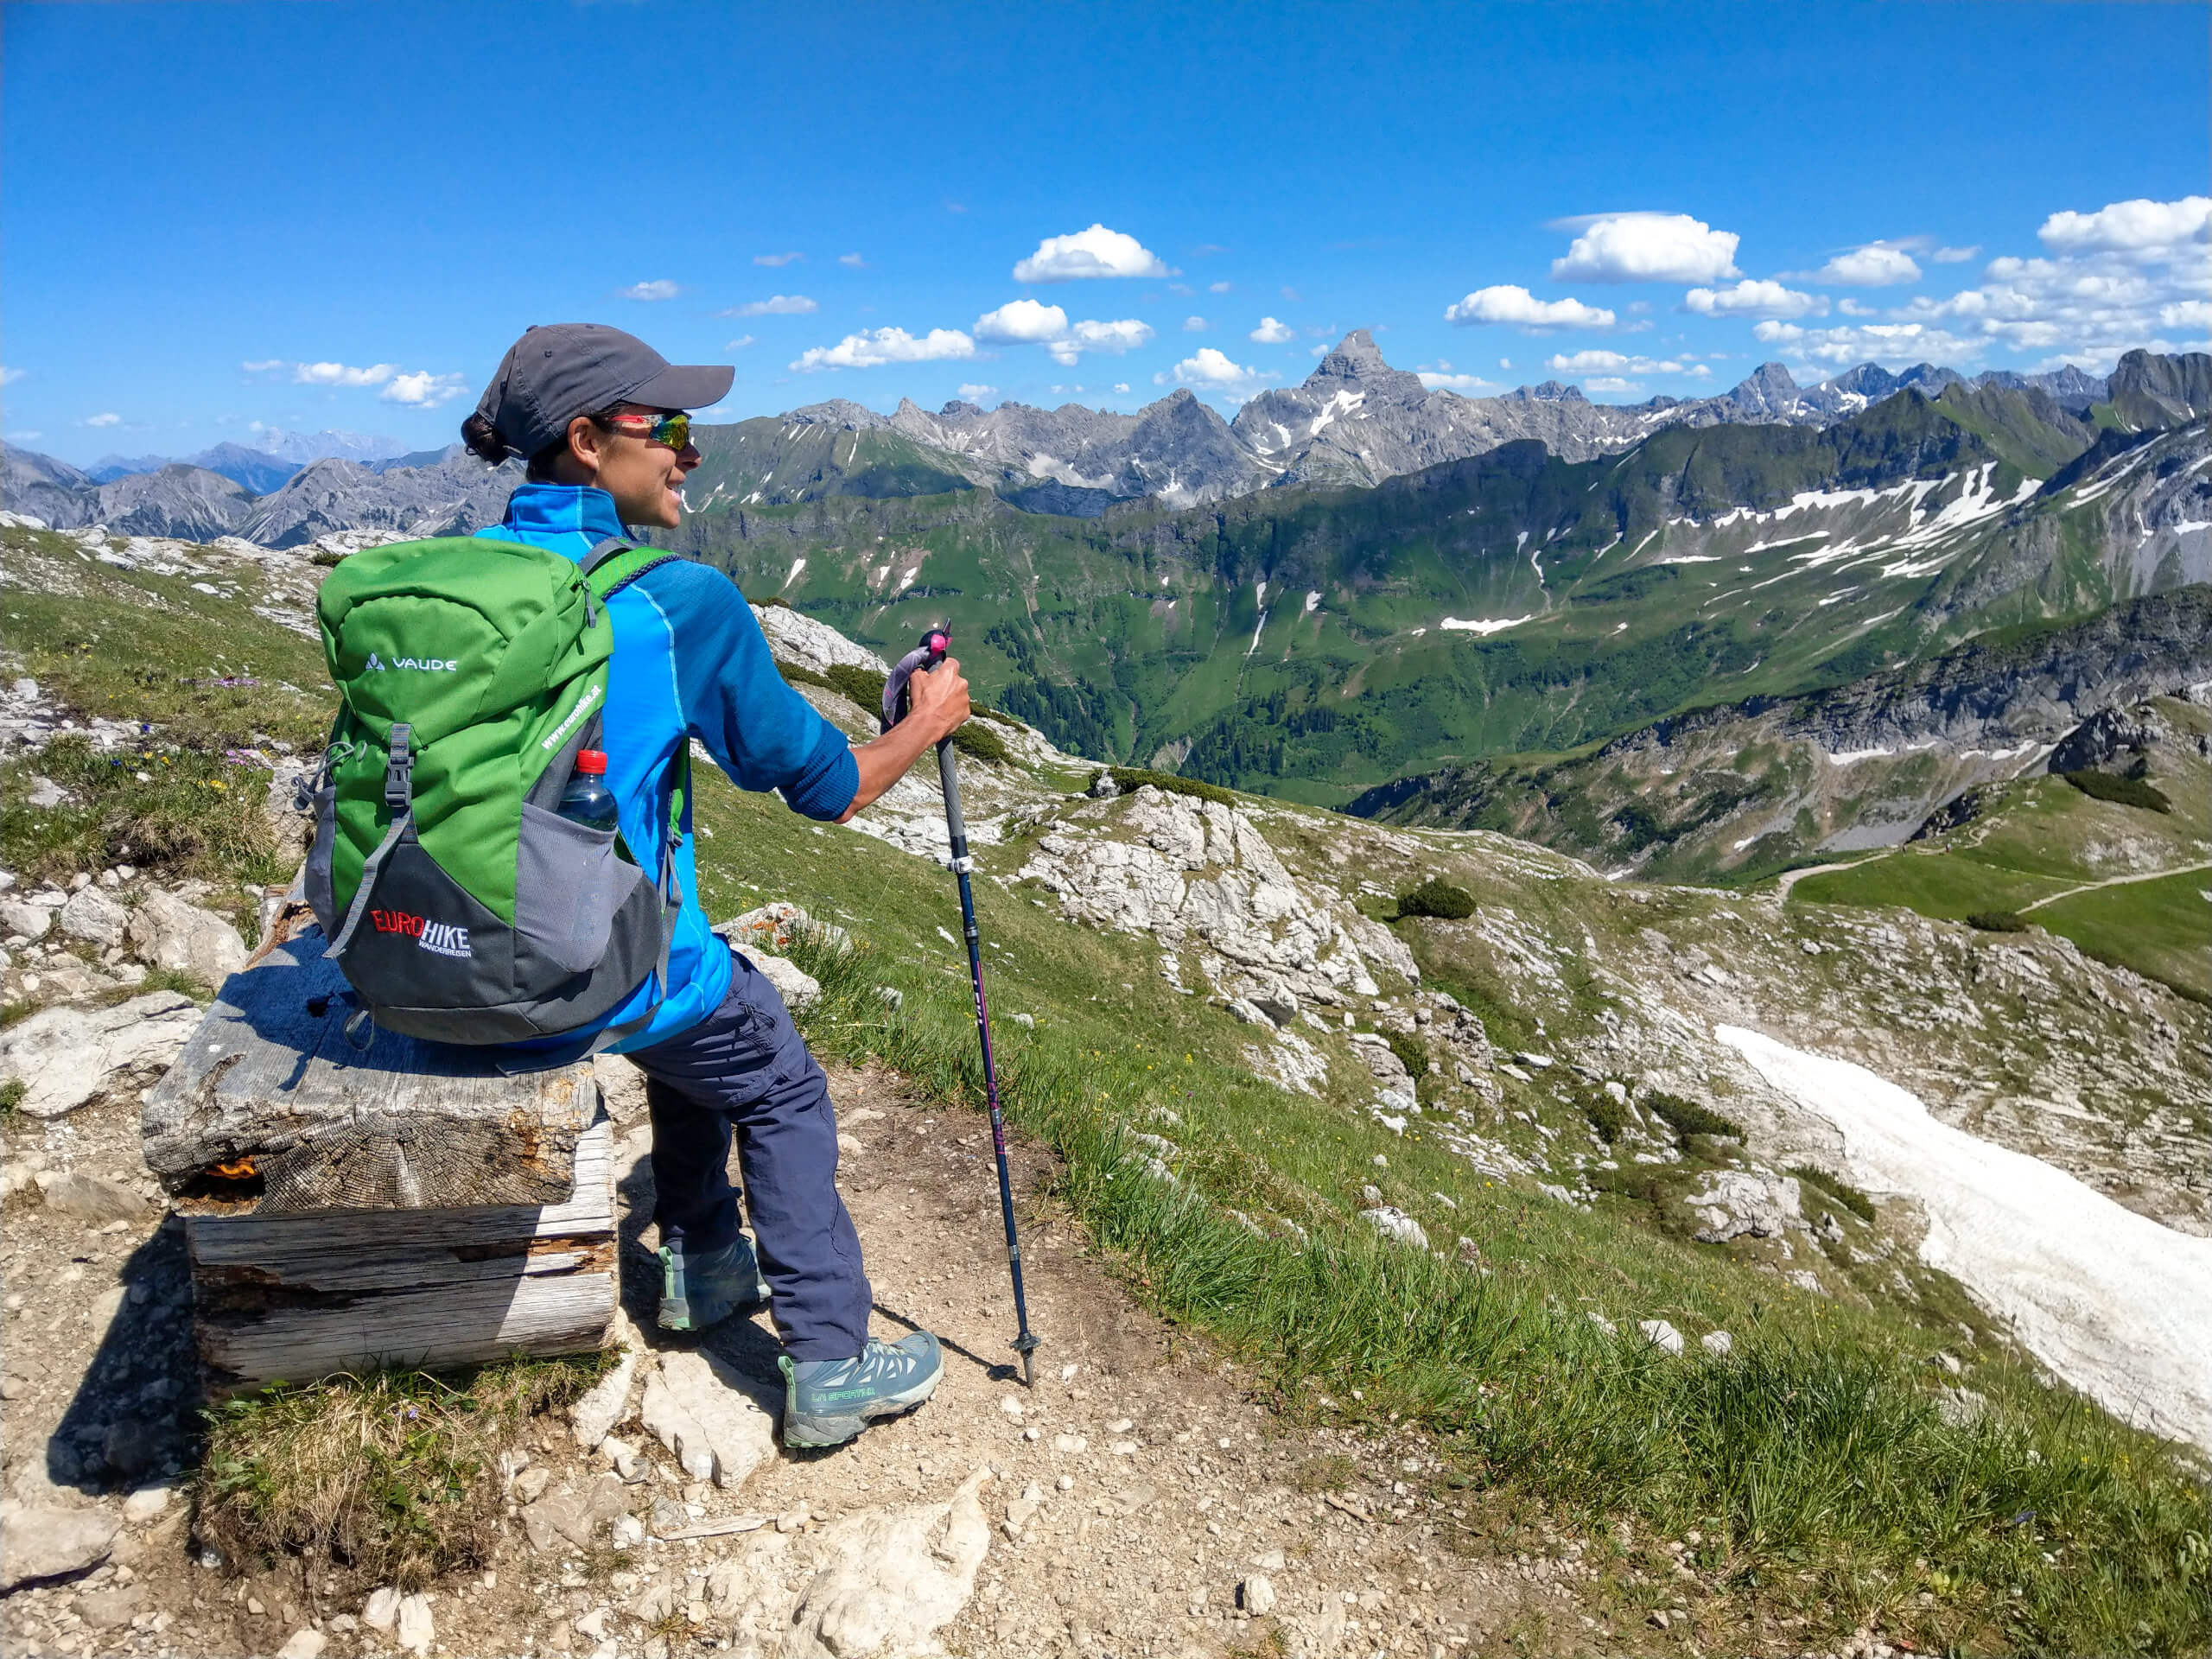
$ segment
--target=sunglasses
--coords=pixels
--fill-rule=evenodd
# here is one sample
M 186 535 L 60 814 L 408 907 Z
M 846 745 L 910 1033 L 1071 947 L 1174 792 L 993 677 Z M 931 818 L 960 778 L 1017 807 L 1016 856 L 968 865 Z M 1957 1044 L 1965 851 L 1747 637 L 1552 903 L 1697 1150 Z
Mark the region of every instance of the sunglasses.
M 690 446 L 692 420 L 687 412 L 658 415 L 632 414 L 604 415 L 594 417 L 598 423 L 612 430 L 644 437 L 646 441 L 679 452 Z

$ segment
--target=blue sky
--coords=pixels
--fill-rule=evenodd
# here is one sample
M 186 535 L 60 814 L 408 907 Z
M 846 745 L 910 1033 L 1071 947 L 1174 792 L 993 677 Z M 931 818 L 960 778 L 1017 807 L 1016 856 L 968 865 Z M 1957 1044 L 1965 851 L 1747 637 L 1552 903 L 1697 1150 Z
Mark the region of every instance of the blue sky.
M 0 17 L 9 95 L 0 109 L 0 346 L 8 437 L 82 462 L 106 452 L 182 454 L 267 426 L 382 432 L 423 447 L 448 442 L 507 343 L 528 323 L 592 318 L 632 328 L 675 359 L 737 364 L 725 419 L 842 396 L 882 409 L 961 396 L 1133 408 L 1185 384 L 1225 411 L 1263 385 L 1295 383 L 1346 328 L 1370 326 L 1391 361 L 1471 394 L 1558 378 L 1610 400 L 1720 390 L 1767 359 L 1811 379 L 1859 360 L 2104 368 L 2128 346 L 2202 346 L 2208 327 L 2208 8 L 2191 4 L 1020 5 L 753 7 L 697 3 L 175 3 L 7 4 Z

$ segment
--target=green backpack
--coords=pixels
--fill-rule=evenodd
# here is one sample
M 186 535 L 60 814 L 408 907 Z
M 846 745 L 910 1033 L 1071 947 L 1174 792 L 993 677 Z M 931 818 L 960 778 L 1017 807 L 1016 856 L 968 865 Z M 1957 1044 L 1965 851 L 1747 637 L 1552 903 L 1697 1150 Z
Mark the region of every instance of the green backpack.
M 493 539 L 444 537 L 389 544 L 348 556 L 322 583 L 316 607 L 331 677 L 343 700 L 321 770 L 309 785 L 317 829 L 305 871 L 305 892 L 341 970 L 378 1024 L 398 1033 L 458 1044 L 499 1044 L 569 1032 L 602 1018 L 657 971 L 664 994 L 669 944 L 680 903 L 673 868 L 690 779 L 687 744 L 655 880 L 649 880 L 619 836 L 558 816 L 579 749 L 598 747 L 613 639 L 605 601 L 645 569 L 675 556 L 602 541 L 582 565 L 548 550 Z M 601 1032 L 599 1047 L 643 1025 L 650 1014 Z

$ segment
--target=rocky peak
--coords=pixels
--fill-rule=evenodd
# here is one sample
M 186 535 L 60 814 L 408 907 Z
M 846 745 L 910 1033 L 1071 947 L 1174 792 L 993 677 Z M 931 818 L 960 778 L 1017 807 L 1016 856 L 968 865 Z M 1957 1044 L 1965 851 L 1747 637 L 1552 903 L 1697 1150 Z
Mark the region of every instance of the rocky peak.
M 1532 387 L 1524 386 L 1505 395 L 1500 401 L 1549 402 L 1580 404 L 1587 401 L 1579 386 L 1548 380 Z
M 1382 398 L 1418 401 L 1428 395 L 1415 374 L 1389 366 L 1366 328 L 1351 330 L 1336 348 L 1327 354 L 1304 382 L 1302 389 L 1328 396 L 1339 390 L 1351 390 Z
M 849 399 L 835 398 L 791 410 L 783 417 L 792 422 L 831 425 L 856 432 L 891 427 L 893 421 Z M 901 399 L 900 410 L 921 414 L 908 400 Z

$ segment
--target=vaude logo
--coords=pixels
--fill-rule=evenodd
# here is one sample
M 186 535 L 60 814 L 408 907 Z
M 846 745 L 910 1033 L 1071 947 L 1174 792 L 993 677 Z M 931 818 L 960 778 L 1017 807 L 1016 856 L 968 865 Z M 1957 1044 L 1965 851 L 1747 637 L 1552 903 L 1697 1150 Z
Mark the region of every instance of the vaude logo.
M 466 959 L 473 954 L 467 927 L 432 921 L 404 911 L 372 909 L 369 918 L 378 931 L 413 937 L 420 949 L 446 957 Z
M 378 654 L 373 651 L 368 655 L 364 671 L 381 672 L 390 669 L 429 671 L 458 672 L 458 659 L 419 658 L 411 657 L 396 658 L 388 664 L 381 659 Z

